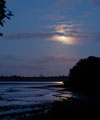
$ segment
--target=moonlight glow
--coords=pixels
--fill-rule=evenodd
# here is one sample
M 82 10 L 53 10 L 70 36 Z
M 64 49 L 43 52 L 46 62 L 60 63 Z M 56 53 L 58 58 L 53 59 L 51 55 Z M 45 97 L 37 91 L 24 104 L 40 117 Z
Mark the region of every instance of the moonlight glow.
M 61 23 L 57 25 L 53 25 L 49 26 L 50 29 L 50 27 L 54 29 L 55 30 L 54 33 L 56 34 L 48 38 L 48 40 L 51 40 L 60 42 L 64 44 L 70 45 L 74 45 L 79 43 L 79 40 L 77 36 L 78 36 L 78 32 L 76 33 L 77 32 L 72 29 L 71 28 L 75 26 L 74 24 L 70 25 L 67 25 L 67 23 L 65 24 L 61 24 Z
M 71 37 L 63 36 L 62 36 L 57 35 L 53 36 L 52 40 L 58 41 L 63 43 L 64 44 L 75 44 L 75 38 Z

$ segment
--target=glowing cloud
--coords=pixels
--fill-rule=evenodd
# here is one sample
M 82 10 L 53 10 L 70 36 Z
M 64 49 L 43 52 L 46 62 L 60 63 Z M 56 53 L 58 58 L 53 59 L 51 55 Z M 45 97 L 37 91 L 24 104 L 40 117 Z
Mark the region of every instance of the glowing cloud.
M 55 29 L 55 32 L 59 34 L 57 34 L 52 36 L 50 39 L 56 41 L 62 42 L 64 44 L 72 45 L 80 43 L 78 42 L 78 38 L 79 34 L 77 30 L 78 29 L 73 29 L 73 27 L 77 27 L 79 25 L 75 24 L 59 24 L 57 25 L 53 25 L 48 27 L 51 28 Z
M 53 25 L 46 27 L 51 31 L 45 32 L 33 32 L 35 33 L 30 32 L 18 33 L 6 35 L 7 36 L 3 37 L 3 39 L 14 40 L 22 40 L 26 39 L 37 40 L 45 40 L 56 41 L 60 42 L 64 44 L 71 45 L 79 44 L 80 42 L 80 40 L 79 40 L 81 36 L 81 32 L 79 28 L 76 28 L 80 26 L 76 24 L 66 23 L 67 24 L 63 23 L 57 23 L 57 25 Z
M 52 37 L 52 40 L 58 41 L 63 43 L 64 44 L 69 44 L 67 45 L 74 44 L 75 44 L 75 38 L 71 37 L 63 36 L 56 35 Z

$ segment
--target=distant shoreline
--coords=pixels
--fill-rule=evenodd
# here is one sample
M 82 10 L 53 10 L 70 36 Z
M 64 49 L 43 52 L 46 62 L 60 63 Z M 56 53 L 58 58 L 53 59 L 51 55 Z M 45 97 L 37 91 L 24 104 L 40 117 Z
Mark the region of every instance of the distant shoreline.
M 67 76 L 54 76 L 46 77 L 42 76 L 38 77 L 27 77 L 15 76 L 11 76 L 9 77 L 5 76 L 1 76 L 0 78 L 0 82 L 53 82 L 62 81 L 66 81 L 68 79 Z

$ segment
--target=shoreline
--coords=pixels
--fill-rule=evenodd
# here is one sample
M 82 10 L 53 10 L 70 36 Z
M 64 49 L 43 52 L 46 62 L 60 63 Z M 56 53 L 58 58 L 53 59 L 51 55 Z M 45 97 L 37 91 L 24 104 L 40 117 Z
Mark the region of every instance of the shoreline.
M 13 106 L 14 105 L 6 107 L 4 106 L 5 107 L 0 107 L 1 110 L 5 109 L 4 110 L 4 111 L 8 109 L 9 110 L 11 110 L 11 112 L 8 112 L 6 115 L 6 111 L 3 115 L 0 115 L 0 116 L 2 119 L 3 120 L 8 120 L 6 119 L 14 120 L 12 119 L 17 120 L 52 120 L 50 119 L 54 120 L 54 118 L 57 118 L 59 120 L 60 117 L 60 120 L 62 119 L 61 117 L 63 114 L 63 120 L 67 113 L 69 115 L 74 114 L 74 111 L 76 111 L 80 113 L 81 114 L 83 114 L 79 112 L 82 110 L 83 110 L 87 103 L 87 101 L 82 100 L 84 99 L 79 99 L 72 97 L 68 98 L 68 96 L 65 101 L 65 99 L 57 101 L 57 100 L 54 101 L 50 103 L 46 103 L 34 105 L 35 104 L 31 105 L 23 105 L 15 106 L 17 105 Z M 54 87 L 62 87 L 62 85 L 52 85 L 50 86 L 46 86 L 51 88 Z M 68 92 L 66 90 L 66 89 L 64 91 Z
M 58 101 L 52 102 L 54 103 L 44 104 L 40 105 L 41 109 L 35 109 L 34 111 L 35 106 L 32 110 L 27 111 L 29 110 L 23 112 L 17 113 L 16 112 L 11 114 L 8 114 L 0 116 L 3 119 L 1 120 L 6 119 L 6 117 L 10 119 L 11 120 L 17 120 L 18 117 L 18 120 L 38 120 L 42 119 L 47 120 L 52 120 L 50 119 L 54 120 L 54 118 L 58 119 L 58 120 L 62 118 L 63 120 L 64 118 L 65 120 L 66 114 L 69 119 L 70 117 L 70 115 L 75 115 L 76 113 L 80 114 L 84 114 L 86 115 L 88 111 L 87 110 L 87 102 L 82 101 L 72 97 L 72 98 L 67 99 L 69 100 Z M 34 106 L 30 106 L 31 108 Z M 37 107 L 39 107 L 38 105 Z

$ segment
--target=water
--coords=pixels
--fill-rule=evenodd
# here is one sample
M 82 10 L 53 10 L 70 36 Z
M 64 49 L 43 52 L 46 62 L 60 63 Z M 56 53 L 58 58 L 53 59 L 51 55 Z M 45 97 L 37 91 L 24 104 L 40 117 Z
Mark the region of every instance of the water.
M 71 92 L 66 91 L 65 92 L 63 87 L 55 87 L 55 85 L 60 85 L 64 83 L 60 82 L 15 82 L 11 82 L 7 83 L 8 82 L 4 83 L 0 83 L 0 115 L 10 114 L 16 112 L 18 113 L 19 112 L 31 111 L 33 108 L 38 110 L 40 105 L 50 103 L 56 101 L 62 100 L 72 96 Z

